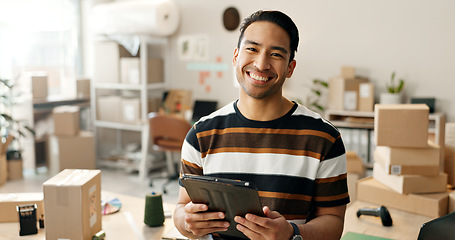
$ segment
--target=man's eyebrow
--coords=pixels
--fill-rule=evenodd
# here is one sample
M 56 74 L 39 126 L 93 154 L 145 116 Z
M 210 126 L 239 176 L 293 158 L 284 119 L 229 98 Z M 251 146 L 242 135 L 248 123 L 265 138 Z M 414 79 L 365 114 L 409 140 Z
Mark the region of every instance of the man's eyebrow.
M 289 53 L 288 52 L 285 48 L 278 46 L 277 46 L 270 47 L 274 50 L 277 50 L 283 52 L 285 54 Z M 245 40 L 245 44 L 249 44 L 259 46 L 261 46 L 261 44 L 251 40 Z

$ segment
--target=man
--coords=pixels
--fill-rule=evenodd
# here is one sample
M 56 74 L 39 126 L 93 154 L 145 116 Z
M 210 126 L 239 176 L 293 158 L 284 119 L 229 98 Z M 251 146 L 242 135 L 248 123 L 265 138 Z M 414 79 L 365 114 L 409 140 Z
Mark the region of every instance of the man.
M 298 45 L 298 29 L 287 15 L 277 11 L 258 11 L 245 20 L 242 25 L 238 45 L 234 52 L 233 61 L 237 79 L 241 87 L 238 100 L 201 119 L 189 132 L 182 148 L 182 173 L 214 176 L 242 180 L 252 182 L 258 189 L 265 217 L 249 214 L 243 217 L 236 216 L 236 228 L 251 239 L 300 239 L 297 235 L 301 235 L 301 239 L 339 239 L 342 234 L 346 205 L 349 201 L 346 179 L 346 163 L 345 150 L 338 130 L 315 113 L 302 106 L 290 101 L 282 96 L 282 86 L 286 78 L 290 78 L 296 65 L 294 55 Z M 207 205 L 192 203 L 183 186 L 180 190 L 179 200 L 174 216 L 174 223 L 181 233 L 190 238 L 200 238 L 212 233 L 226 231 L 229 223 L 222 220 L 225 216 L 222 212 L 206 212 Z

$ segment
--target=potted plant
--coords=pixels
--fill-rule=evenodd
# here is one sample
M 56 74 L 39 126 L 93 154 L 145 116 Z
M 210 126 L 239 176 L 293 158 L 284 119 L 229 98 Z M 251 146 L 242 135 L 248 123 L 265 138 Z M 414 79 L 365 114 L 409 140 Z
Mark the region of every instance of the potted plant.
M 15 103 L 14 98 L 14 93 L 13 91 L 14 85 L 12 81 L 7 79 L 0 79 L 0 156 L 0 160 L 6 161 L 6 155 L 10 156 L 14 156 L 16 159 L 21 157 L 21 148 L 19 138 L 25 136 L 25 132 L 30 132 L 33 136 L 35 133 L 32 129 L 22 122 L 16 119 L 12 115 L 12 110 Z M 4 170 L 5 166 L 5 162 L 1 162 L 0 170 Z M 14 141 L 16 144 L 13 146 L 9 144 Z M 0 175 L 4 176 L 6 175 L 0 172 Z M 0 178 L 0 183 L 2 180 Z
M 380 98 L 380 103 L 383 104 L 398 104 L 402 103 L 402 91 L 405 83 L 403 79 L 399 79 L 398 81 L 395 81 L 396 72 L 394 71 L 391 76 L 390 83 L 386 84 L 386 88 L 387 92 L 381 93 Z
M 313 79 L 311 82 L 311 86 L 308 86 L 309 90 L 309 92 L 306 96 L 305 100 L 303 101 L 300 99 L 293 99 L 297 102 L 304 105 L 311 110 L 320 113 L 322 116 L 325 110 L 325 106 L 323 102 L 320 102 L 324 99 L 322 99 L 326 92 L 328 87 L 328 83 L 326 81 L 319 79 Z

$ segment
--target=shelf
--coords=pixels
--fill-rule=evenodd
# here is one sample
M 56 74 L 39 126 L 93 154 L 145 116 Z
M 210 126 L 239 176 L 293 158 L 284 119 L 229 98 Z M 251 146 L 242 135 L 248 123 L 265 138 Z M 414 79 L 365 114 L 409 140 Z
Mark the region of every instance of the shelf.
M 139 91 L 143 89 L 143 88 L 142 84 L 136 84 L 116 83 L 105 83 L 95 82 L 94 84 L 94 88 L 97 89 L 108 89 L 127 90 L 137 90 Z M 149 90 L 160 90 L 165 88 L 165 84 L 163 83 L 148 83 L 146 89 Z
M 130 124 L 114 122 L 102 121 L 95 121 L 95 126 L 97 127 L 101 127 L 115 129 L 123 130 L 138 131 L 140 132 L 141 131 L 144 129 L 144 125 L 142 124 Z

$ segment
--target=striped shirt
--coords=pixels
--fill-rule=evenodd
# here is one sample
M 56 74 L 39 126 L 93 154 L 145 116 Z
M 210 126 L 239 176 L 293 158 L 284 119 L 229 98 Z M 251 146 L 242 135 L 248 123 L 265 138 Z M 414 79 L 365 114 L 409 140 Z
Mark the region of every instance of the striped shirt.
M 317 206 L 324 207 L 340 206 L 349 203 L 347 184 L 346 163 L 345 149 L 339 132 L 333 125 L 305 107 L 294 102 L 294 107 L 283 117 L 270 121 L 256 121 L 245 118 L 237 108 L 235 101 L 207 116 L 200 119 L 189 132 L 182 147 L 182 174 L 189 174 L 206 175 L 248 181 L 258 188 L 262 205 L 279 212 L 288 220 L 305 220 L 312 209 Z

